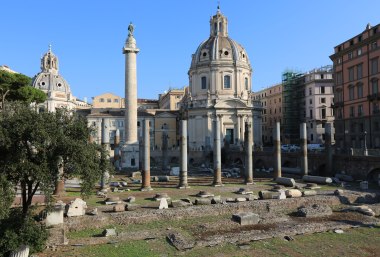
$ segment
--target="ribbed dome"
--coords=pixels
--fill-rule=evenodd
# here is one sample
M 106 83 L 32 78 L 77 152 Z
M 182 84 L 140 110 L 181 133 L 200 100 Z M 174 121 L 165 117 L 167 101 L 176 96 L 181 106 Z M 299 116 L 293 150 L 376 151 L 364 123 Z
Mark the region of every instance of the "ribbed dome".
M 243 47 L 235 41 L 228 37 L 218 36 L 210 36 L 209 39 L 201 43 L 193 56 L 192 63 L 192 67 L 200 65 L 207 65 L 213 61 L 240 62 L 245 63 L 248 65 L 250 65 L 249 59 Z

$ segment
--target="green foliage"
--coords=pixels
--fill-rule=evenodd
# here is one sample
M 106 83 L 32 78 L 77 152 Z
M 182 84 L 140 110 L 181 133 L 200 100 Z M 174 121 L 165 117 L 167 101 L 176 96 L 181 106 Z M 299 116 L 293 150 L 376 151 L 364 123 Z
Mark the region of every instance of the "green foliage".
M 47 96 L 44 92 L 31 86 L 26 86 L 18 89 L 15 93 L 15 94 L 18 98 L 18 99 L 28 103 L 32 103 L 34 102 L 38 104 L 38 103 L 42 103 L 46 100 Z
M 6 111 L 0 113 L 0 174 L 4 175 L 14 186 L 20 185 L 22 192 L 22 202 L 24 216 L 27 212 L 31 204 L 33 196 L 37 189 L 41 189 L 47 197 L 50 197 L 56 183 L 60 178 L 58 172 L 58 160 L 63 159 L 64 177 L 71 177 L 76 176 L 83 180 L 82 189 L 82 194 L 89 194 L 95 182 L 99 180 L 103 169 L 106 156 L 101 154 L 104 150 L 98 145 L 88 142 L 90 135 L 90 129 L 88 128 L 86 119 L 76 115 L 64 109 L 59 110 L 55 113 L 37 113 L 25 104 L 14 104 L 7 106 Z
M 14 209 L 11 214 L 7 219 L 0 220 L 0 256 L 6 256 L 7 253 L 16 249 L 21 245 L 29 245 L 31 253 L 37 252 L 41 252 L 45 247 L 45 243 L 48 237 L 48 233 L 45 228 L 45 227 L 37 223 L 29 216 L 24 219 L 20 219 L 21 215 L 20 210 Z
M 3 219 L 8 217 L 10 211 L 10 207 L 14 199 L 15 193 L 13 189 L 12 185 L 6 178 L 3 174 L 0 174 L 0 207 L 1 205 L 0 212 L 0 219 Z
M 38 89 L 31 86 L 32 82 L 31 78 L 22 74 L 16 73 L 11 73 L 6 71 L 0 70 L 0 101 L 6 101 L 4 100 L 13 101 L 22 101 L 28 103 L 36 102 L 37 103 L 41 103 L 45 101 L 47 96 L 44 92 Z

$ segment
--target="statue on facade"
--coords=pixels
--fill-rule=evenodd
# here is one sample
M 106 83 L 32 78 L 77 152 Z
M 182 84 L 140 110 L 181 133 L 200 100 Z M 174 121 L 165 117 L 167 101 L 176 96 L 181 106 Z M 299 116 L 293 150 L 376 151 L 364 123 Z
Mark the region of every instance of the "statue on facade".
M 132 23 L 131 21 L 128 27 L 128 36 L 133 36 L 134 29 L 134 25 Z
M 210 90 L 208 88 L 207 93 L 207 99 L 210 99 Z

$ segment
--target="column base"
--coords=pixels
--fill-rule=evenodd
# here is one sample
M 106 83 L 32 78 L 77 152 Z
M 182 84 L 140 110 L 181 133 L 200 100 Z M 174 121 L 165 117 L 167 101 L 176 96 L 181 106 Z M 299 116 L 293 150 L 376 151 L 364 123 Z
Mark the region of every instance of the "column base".
M 150 187 L 150 186 L 148 187 L 144 187 L 140 188 L 140 191 L 151 191 L 154 189 Z
M 246 181 L 245 184 L 248 185 L 253 185 L 256 184 L 252 181 Z
M 211 185 L 214 187 L 221 187 L 225 186 L 221 183 L 215 183 Z
M 190 186 L 186 185 L 181 185 L 177 187 L 179 188 L 177 189 L 187 189 L 192 188 Z

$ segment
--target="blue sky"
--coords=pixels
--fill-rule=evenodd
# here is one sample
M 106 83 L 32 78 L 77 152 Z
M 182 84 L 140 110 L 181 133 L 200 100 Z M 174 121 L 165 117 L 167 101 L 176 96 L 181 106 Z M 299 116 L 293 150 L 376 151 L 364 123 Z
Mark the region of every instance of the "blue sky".
M 131 20 L 135 25 L 135 36 L 140 52 L 138 56 L 138 97 L 154 99 L 161 93 L 170 88 L 179 88 L 189 84 L 187 73 L 190 66 L 191 56 L 201 42 L 209 37 L 209 18 L 216 13 L 217 0 L 138 0 L 88 1 L 84 0 L 48 1 L 44 0 L 32 1 L 11 0 L 1 3 L 0 65 L 6 64 L 15 70 L 30 76 L 36 75 L 40 70 L 40 58 L 48 49 L 48 45 L 52 43 L 52 50 L 58 56 L 60 64 L 60 73 L 70 84 L 73 95 L 82 98 L 89 98 L 107 92 L 124 95 L 124 58 L 122 48 L 128 33 L 127 28 Z M 369 21 L 372 25 L 380 24 L 380 0 L 349 1 L 337 0 L 270 0 L 266 1 L 248 0 L 220 0 L 221 12 L 229 19 L 229 36 L 245 47 L 253 68 L 252 87 L 255 92 L 281 81 L 281 73 L 287 69 L 306 71 L 332 63 L 328 57 L 333 53 L 333 47 L 362 32 Z

